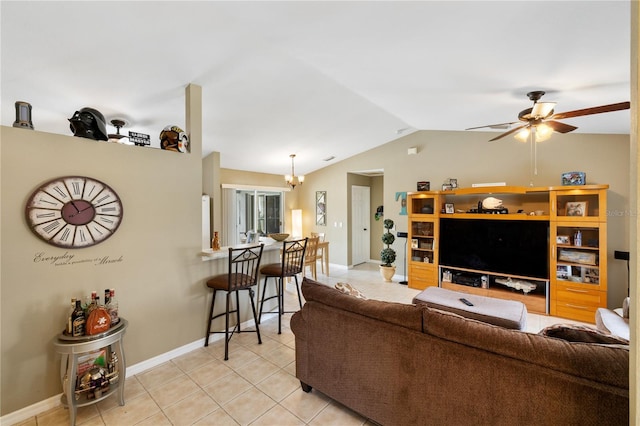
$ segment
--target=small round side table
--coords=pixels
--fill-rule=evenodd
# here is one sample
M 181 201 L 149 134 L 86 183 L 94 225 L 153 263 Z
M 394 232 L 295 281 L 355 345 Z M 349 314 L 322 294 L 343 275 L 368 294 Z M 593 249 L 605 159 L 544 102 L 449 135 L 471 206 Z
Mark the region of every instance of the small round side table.
M 62 403 L 69 408 L 71 426 L 75 426 L 77 408 L 94 404 L 116 393 L 119 405 L 124 406 L 124 390 L 126 366 L 122 341 L 128 324 L 124 318 L 120 318 L 118 324 L 101 334 L 90 336 L 73 337 L 62 333 L 58 335 L 58 339 L 54 344 L 56 351 L 61 354 L 60 376 L 63 388 Z M 107 354 L 115 354 L 113 369 L 103 380 L 108 380 L 108 390 L 96 389 L 88 387 L 79 390 L 78 381 L 78 361 L 79 357 L 88 353 L 107 347 Z

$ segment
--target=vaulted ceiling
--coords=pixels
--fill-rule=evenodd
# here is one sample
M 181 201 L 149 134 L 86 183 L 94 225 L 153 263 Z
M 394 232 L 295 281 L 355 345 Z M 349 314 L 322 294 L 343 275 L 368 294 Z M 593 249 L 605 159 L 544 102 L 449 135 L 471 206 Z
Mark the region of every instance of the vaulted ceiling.
M 408 1 L 343 2 L 339 1 L 259 2 L 166 1 L 104 2 L 1 2 L 1 125 L 11 126 L 15 118 L 14 101 L 27 101 L 33 106 L 33 123 L 37 130 L 71 135 L 68 120 L 80 107 L 91 106 L 104 113 L 107 122 L 122 117 L 127 123 L 123 130 L 150 134 L 154 145 L 163 126 L 176 125 L 184 128 L 184 87 L 191 82 L 203 87 L 203 154 L 220 151 L 222 167 L 271 173 L 285 173 L 290 167 L 289 154 L 296 153 L 296 173 L 308 173 L 332 163 L 322 160 L 332 156 L 336 162 L 418 130 L 458 130 L 488 124 L 516 121 L 518 112 L 532 105 L 525 93 L 534 90 L 546 90 L 545 101 L 556 101 L 558 112 L 630 100 L 630 8 L 629 1 Z M 629 110 L 564 120 L 586 133 L 630 133 Z M 512 137 L 493 143 L 513 143 Z

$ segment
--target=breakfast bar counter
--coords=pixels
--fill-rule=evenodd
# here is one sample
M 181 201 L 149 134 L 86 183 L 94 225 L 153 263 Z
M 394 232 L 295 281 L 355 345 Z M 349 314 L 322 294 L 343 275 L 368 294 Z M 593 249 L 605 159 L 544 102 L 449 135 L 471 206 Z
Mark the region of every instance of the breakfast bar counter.
M 210 249 L 206 249 L 200 252 L 200 255 L 203 261 L 208 261 L 220 259 L 227 259 L 229 254 L 229 246 L 225 246 L 217 250 Z M 264 243 L 263 256 L 268 255 L 268 252 L 272 251 L 276 251 L 279 256 L 279 251 L 282 247 L 282 242 L 275 242 Z M 236 248 L 240 248 L 251 247 L 259 245 L 261 243 L 247 243 L 245 244 L 239 244 L 233 247 Z

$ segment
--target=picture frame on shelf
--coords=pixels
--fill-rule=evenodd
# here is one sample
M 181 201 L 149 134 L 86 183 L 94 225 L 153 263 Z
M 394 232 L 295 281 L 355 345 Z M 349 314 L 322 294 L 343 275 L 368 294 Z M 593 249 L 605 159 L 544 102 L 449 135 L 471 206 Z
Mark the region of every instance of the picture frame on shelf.
M 455 212 L 454 208 L 454 204 L 452 203 L 445 203 L 445 213 L 448 214 L 452 214 Z
M 417 184 L 417 191 L 430 191 L 430 182 L 428 181 L 418 181 Z
M 557 235 L 556 238 L 556 242 L 557 244 L 566 245 L 570 245 L 570 237 L 567 235 Z
M 557 265 L 557 270 L 556 275 L 557 279 L 568 280 L 571 276 L 572 271 L 571 270 L 571 266 L 567 265 Z
M 411 248 L 414 249 L 418 248 L 418 240 L 416 239 L 411 239 Z
M 583 172 L 575 171 L 573 172 L 566 172 L 561 174 L 561 182 L 563 186 L 582 185 L 586 185 L 586 174 Z
M 442 191 L 452 191 L 453 189 L 453 187 L 449 184 L 443 184 L 442 187 Z
M 588 202 L 586 201 L 579 201 L 575 202 L 567 202 L 565 208 L 565 215 L 575 217 L 582 217 L 586 216 L 587 212 Z
M 432 241 L 423 241 L 419 244 L 419 248 L 428 250 L 432 250 L 433 248 L 433 246 Z

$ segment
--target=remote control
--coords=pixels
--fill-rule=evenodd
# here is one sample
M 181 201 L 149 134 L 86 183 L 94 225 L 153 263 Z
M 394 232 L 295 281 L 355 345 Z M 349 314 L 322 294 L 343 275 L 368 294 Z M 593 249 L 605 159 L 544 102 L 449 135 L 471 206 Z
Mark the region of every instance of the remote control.
M 474 304 L 468 300 L 464 298 L 460 298 L 459 300 L 463 303 L 468 306 L 474 306 Z

